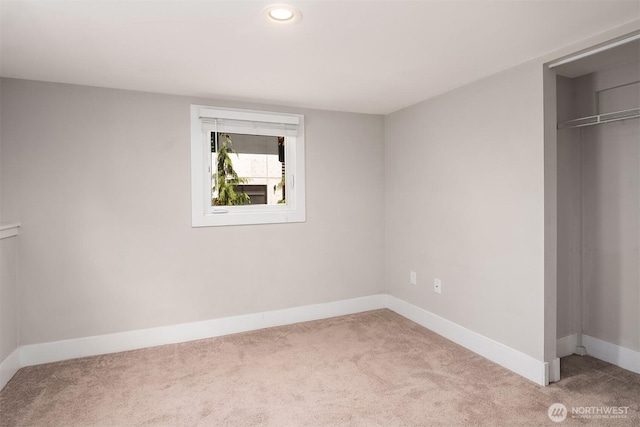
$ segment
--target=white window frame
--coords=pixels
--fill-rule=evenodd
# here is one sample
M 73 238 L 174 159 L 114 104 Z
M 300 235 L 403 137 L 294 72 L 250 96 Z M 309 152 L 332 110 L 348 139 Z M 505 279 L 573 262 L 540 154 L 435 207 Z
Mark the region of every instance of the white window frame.
M 278 113 L 262 111 L 221 108 L 199 105 L 191 105 L 191 181 L 192 227 L 221 226 L 302 222 L 306 221 L 305 206 L 305 163 L 304 116 L 298 114 Z M 209 136 L 212 129 L 202 120 L 225 119 L 256 123 L 255 134 L 260 136 L 260 123 L 265 123 L 271 126 L 276 125 L 297 127 L 297 136 L 286 136 L 285 153 L 286 168 L 285 187 L 287 191 L 286 204 L 271 205 L 211 206 L 211 150 Z

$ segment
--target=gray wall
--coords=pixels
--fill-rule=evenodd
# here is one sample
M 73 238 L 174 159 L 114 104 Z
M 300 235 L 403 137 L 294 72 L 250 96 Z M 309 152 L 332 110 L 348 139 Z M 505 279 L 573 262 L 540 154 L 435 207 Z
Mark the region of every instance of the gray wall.
M 203 99 L 18 80 L 2 79 L 2 219 L 21 221 L 19 255 L 19 304 L 20 340 L 22 345 L 175 324 L 370 295 L 383 292 L 384 203 L 383 118 L 379 116 L 249 105 Z M 307 222 L 298 224 L 191 228 L 189 103 L 301 113 L 306 115 L 306 170 Z
M 544 360 L 544 182 L 543 71 L 541 62 L 531 62 L 481 80 L 387 116 L 385 121 L 386 157 L 386 285 L 389 293 L 540 360 Z M 443 291 L 440 295 L 433 292 L 433 281 L 436 277 L 442 280 Z M 408 284 L 409 270 L 417 271 L 418 284 L 414 286 Z
M 640 243 L 640 150 L 639 145 L 640 119 L 591 127 L 582 131 L 581 141 L 583 145 L 582 169 L 583 183 L 583 287 L 584 291 L 583 320 L 583 333 L 633 350 L 640 351 Z
M 558 338 L 581 331 L 590 336 L 637 351 L 640 350 L 640 152 L 640 119 L 629 120 L 559 132 L 558 155 L 559 159 L 559 265 L 558 288 Z M 640 80 L 640 66 L 636 63 L 571 79 L 558 79 L 571 88 L 569 92 L 559 93 L 559 104 L 569 102 L 573 118 L 597 112 L 596 92 Z M 606 111 L 628 108 L 633 87 L 623 91 L 607 91 L 600 98 Z M 635 95 L 636 108 L 640 99 Z
M 0 363 L 4 361 L 19 345 L 18 339 L 17 286 L 16 267 L 17 269 L 17 237 L 9 237 L 11 238 L 0 239 Z M 3 189 L 3 177 L 2 168 L 0 167 L 0 226 L 9 224 L 2 215 Z M 3 151 L 1 141 L 2 135 L 0 122 L 0 166 L 2 166 Z M 0 80 L 0 95 L 2 92 L 2 86 Z M 2 110 L 0 105 L 0 118 L 2 115 Z
M 581 159 L 580 128 L 568 128 L 557 130 L 557 167 L 558 195 L 557 199 L 558 233 L 557 243 L 558 247 L 557 296 L 557 337 L 559 338 L 578 333 L 581 329 L 581 301 L 582 295 L 581 284 L 582 229 Z M 562 122 L 577 118 L 573 110 L 574 98 L 573 80 L 559 75 L 557 81 L 557 121 Z
M 4 361 L 18 346 L 18 324 L 17 301 L 16 271 L 17 261 L 17 237 L 9 237 L 11 238 L 0 239 L 0 362 Z

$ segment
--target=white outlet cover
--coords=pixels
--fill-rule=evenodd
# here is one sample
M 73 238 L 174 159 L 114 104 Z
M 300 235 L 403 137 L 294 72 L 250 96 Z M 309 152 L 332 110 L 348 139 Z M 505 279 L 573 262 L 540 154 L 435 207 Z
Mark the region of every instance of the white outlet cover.
M 417 277 L 416 272 L 412 271 L 410 271 L 410 281 L 409 279 L 410 284 L 415 285 L 416 285 L 417 281 Z
M 434 280 L 434 292 L 439 293 L 439 294 L 442 293 L 442 284 L 440 279 L 436 278 Z

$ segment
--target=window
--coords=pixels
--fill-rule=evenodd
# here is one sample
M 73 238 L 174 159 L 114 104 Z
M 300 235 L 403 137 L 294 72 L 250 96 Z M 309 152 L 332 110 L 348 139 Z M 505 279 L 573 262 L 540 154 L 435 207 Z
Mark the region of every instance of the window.
M 304 135 L 304 119 L 303 115 L 231 109 L 191 105 L 191 177 L 192 199 L 192 227 L 208 226 L 300 222 L 305 222 Z

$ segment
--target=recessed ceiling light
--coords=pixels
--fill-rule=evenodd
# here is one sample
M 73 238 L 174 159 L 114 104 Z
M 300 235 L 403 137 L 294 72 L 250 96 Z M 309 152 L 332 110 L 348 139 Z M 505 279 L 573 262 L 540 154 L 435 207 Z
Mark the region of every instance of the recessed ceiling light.
M 288 23 L 292 22 L 299 21 L 301 17 L 300 11 L 288 5 L 277 4 L 269 6 L 262 11 L 271 21 L 275 22 L 284 23 Z
M 279 21 L 286 21 L 291 19 L 294 17 L 294 13 L 290 10 L 285 8 L 278 8 L 274 9 L 269 12 L 269 16 L 273 19 Z

